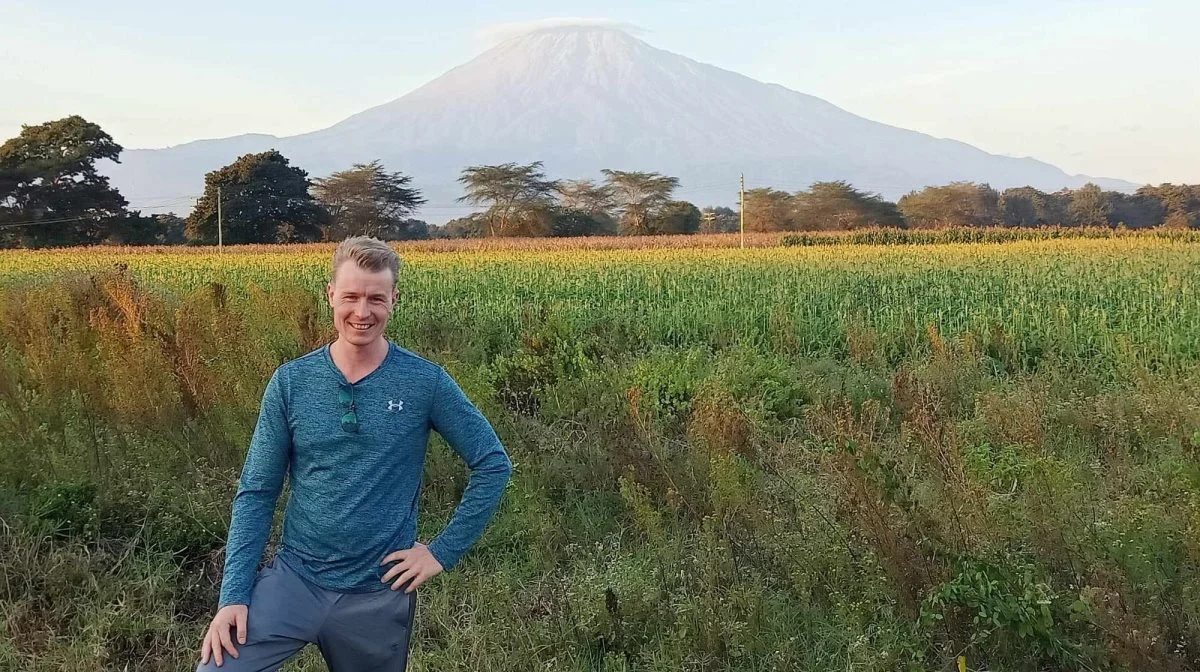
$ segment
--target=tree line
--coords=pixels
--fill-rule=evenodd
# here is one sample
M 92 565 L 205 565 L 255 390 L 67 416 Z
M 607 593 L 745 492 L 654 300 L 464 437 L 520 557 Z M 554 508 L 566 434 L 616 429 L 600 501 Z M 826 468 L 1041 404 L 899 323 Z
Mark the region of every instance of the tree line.
M 541 162 L 469 166 L 457 178 L 465 194 L 458 200 L 480 211 L 435 227 L 411 216 L 427 202 L 408 175 L 388 170 L 375 160 L 315 180 L 276 150 L 245 155 L 205 176 L 204 192 L 188 217 L 140 214 L 95 168 L 97 160 L 118 160 L 122 148 L 96 124 L 75 116 L 24 128 L 18 136 L 0 145 L 0 247 L 40 247 L 95 244 L 217 244 L 317 242 L 364 234 L 390 240 L 454 237 L 637 235 L 737 232 L 742 224 L 740 212 L 727 207 L 699 207 L 674 197 L 680 179 L 660 173 L 604 169 L 600 180 L 555 180 L 547 178 Z M 1200 228 L 1200 185 L 1144 186 L 1131 195 L 1092 185 L 1049 193 L 1025 186 L 998 191 L 987 185 L 961 181 L 911 192 L 894 203 L 842 181 L 827 181 L 794 193 L 766 187 L 746 190 L 744 227 L 750 231 L 832 231 L 871 228 L 932 229 L 955 227 L 996 227 L 1082 226 Z

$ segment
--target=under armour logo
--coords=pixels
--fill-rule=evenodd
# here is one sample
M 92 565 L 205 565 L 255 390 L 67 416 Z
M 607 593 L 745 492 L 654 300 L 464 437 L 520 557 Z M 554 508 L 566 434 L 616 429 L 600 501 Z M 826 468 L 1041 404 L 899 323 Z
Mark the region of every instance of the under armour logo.
M 394 400 L 389 400 L 388 405 L 388 411 L 403 411 L 404 404 L 403 400 L 398 401 Z

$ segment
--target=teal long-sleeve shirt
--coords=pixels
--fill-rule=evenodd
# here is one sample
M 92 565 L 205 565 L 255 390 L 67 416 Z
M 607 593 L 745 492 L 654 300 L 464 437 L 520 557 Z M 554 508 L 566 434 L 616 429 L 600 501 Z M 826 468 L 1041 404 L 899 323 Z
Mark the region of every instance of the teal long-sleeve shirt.
M 269 536 L 273 512 L 286 475 L 291 479 L 280 552 L 299 573 L 320 587 L 341 592 L 366 592 L 387 588 L 380 580 L 389 567 L 378 564 L 392 551 L 411 548 L 415 542 L 420 490 L 430 429 L 437 431 L 470 468 L 469 482 L 448 526 L 429 544 L 430 552 L 449 571 L 478 539 L 496 509 L 513 467 L 493 428 L 443 368 L 389 341 L 388 353 L 379 367 L 351 386 L 333 362 L 328 345 L 280 366 L 268 382 L 234 502 L 219 606 L 249 603 L 257 568 Z M 338 392 L 344 387 L 351 391 L 359 431 L 343 429 L 342 416 L 348 410 Z

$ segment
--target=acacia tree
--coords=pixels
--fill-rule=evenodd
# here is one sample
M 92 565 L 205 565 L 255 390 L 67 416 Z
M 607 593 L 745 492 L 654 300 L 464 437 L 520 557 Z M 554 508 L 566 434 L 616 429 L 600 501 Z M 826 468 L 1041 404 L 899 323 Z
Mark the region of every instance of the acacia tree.
M 409 231 L 409 217 L 418 207 L 426 202 L 419 190 L 409 186 L 412 178 L 399 172 L 387 172 L 379 160 L 364 164 L 356 164 L 350 169 L 336 172 L 327 177 L 313 180 L 312 193 L 329 213 L 329 225 L 325 230 L 326 240 L 339 240 L 347 236 L 366 235 L 386 240 L 393 240 L 416 237 L 416 231 Z
M 95 162 L 105 159 L 118 161 L 122 147 L 97 125 L 79 116 L 71 116 L 34 126 L 24 125 L 19 135 L 0 146 L 0 225 L 9 224 L 5 229 L 11 243 L 29 247 L 92 244 L 106 240 L 117 225 L 130 217 L 126 201 L 95 168 Z
M 622 171 L 605 169 L 601 171 L 606 176 L 606 185 L 610 190 L 621 215 L 622 232 L 631 235 L 642 235 L 658 233 L 654 227 L 654 218 L 671 199 L 672 194 L 679 184 L 679 179 L 654 172 Z
M 874 193 L 863 192 L 844 181 L 825 181 L 813 183 L 808 190 L 796 193 L 792 198 L 793 214 L 797 227 L 805 229 L 848 230 L 866 227 L 906 227 L 906 222 L 895 204 Z
M 757 232 L 791 230 L 794 226 L 791 196 L 788 192 L 767 188 L 753 188 L 745 191 L 744 200 L 745 218 L 745 230 Z
M 463 170 L 458 182 L 464 186 L 466 193 L 458 201 L 487 207 L 486 211 L 480 214 L 483 232 L 486 236 L 535 236 L 549 233 L 553 220 L 554 193 L 558 185 L 556 181 L 546 179 L 541 161 L 528 164 L 507 163 L 498 165 L 471 166 Z
M 935 228 L 951 226 L 968 227 L 980 227 L 993 225 L 997 221 L 999 213 L 999 194 L 988 185 L 968 182 L 954 182 L 948 185 L 927 187 L 919 192 L 915 191 L 901 198 L 897 205 L 910 226 L 916 228 Z
M 611 189 L 606 185 L 599 185 L 591 180 L 565 180 L 558 183 L 557 189 L 561 206 L 568 209 L 577 210 L 592 215 L 608 215 L 613 207 L 613 195 Z
M 591 180 L 565 180 L 558 183 L 559 205 L 560 210 L 555 219 L 554 235 L 588 235 L 615 233 L 615 219 L 612 215 L 613 203 L 613 194 L 607 185 L 599 185 Z
M 186 231 L 189 241 L 215 245 L 218 240 L 218 197 L 221 201 L 222 239 L 229 244 L 308 242 L 320 240 L 322 227 L 329 216 L 308 191 L 311 185 L 304 170 L 290 165 L 288 159 L 274 149 L 256 154 L 245 154 L 231 164 L 205 175 L 205 192 L 186 222 Z

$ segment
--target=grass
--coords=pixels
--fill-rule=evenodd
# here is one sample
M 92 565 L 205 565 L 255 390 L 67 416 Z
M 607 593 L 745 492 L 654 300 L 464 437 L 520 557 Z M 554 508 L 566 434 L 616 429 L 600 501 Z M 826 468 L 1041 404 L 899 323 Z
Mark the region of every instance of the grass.
M 446 365 L 493 422 L 517 464 L 514 480 L 490 529 L 463 565 L 422 590 L 411 670 L 944 670 L 963 653 L 971 670 L 1193 669 L 1200 664 L 1200 540 L 1194 523 L 1200 513 L 1200 371 L 1196 366 L 1196 251 L 1186 243 L 1138 238 L 896 248 L 869 247 L 670 250 L 407 252 L 402 306 L 389 331 L 401 343 Z M 13 670 L 188 669 L 216 601 L 228 509 L 263 385 L 274 366 L 319 344 L 331 333 L 319 296 L 326 248 L 304 248 L 285 253 L 5 253 L 0 288 L 0 668 Z M 436 439 L 426 469 L 420 537 L 429 538 L 447 520 L 466 480 L 461 463 Z M 289 670 L 325 669 L 311 649 Z

